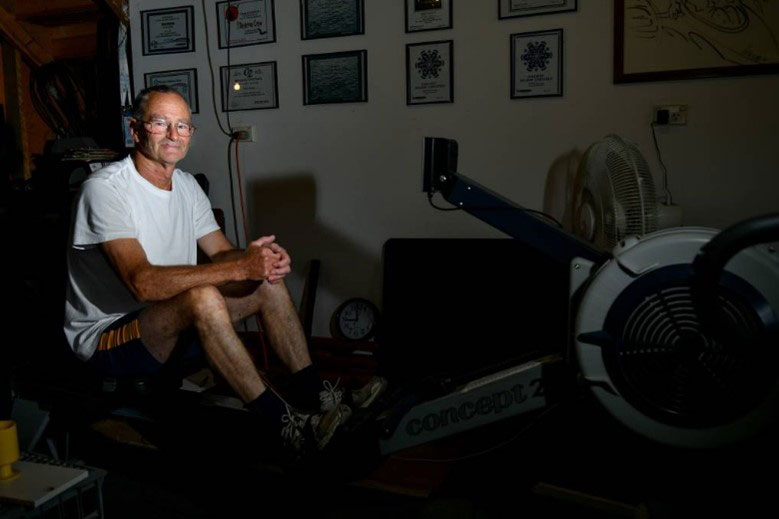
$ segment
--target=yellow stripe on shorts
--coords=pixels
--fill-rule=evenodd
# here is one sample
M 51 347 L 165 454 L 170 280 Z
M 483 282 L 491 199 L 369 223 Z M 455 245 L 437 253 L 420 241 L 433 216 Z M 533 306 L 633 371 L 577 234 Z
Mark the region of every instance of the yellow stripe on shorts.
M 141 338 L 139 323 L 138 319 L 134 319 L 132 322 L 127 323 L 116 329 L 105 332 L 101 335 L 98 346 L 98 351 L 107 351 L 133 340 Z

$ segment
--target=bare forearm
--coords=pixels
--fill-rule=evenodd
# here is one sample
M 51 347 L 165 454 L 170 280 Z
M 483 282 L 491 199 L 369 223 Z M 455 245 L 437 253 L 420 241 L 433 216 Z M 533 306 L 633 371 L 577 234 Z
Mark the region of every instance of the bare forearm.
M 216 254 L 211 257 L 212 262 L 217 263 L 222 263 L 230 261 L 235 261 L 240 259 L 244 255 L 244 251 L 242 249 L 234 248 L 233 249 L 222 251 Z
M 185 291 L 198 286 L 207 285 L 220 286 L 231 282 L 248 280 L 247 272 L 240 261 L 234 260 L 211 264 L 190 266 L 160 266 L 150 265 L 136 273 L 131 282 L 132 288 L 135 295 L 140 301 L 159 301 L 168 299 Z

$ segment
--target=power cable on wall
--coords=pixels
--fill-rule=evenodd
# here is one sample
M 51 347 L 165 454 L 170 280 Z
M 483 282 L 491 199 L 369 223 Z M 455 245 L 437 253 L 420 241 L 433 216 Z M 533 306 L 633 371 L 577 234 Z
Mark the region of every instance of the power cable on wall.
M 673 202 L 671 193 L 668 186 L 668 172 L 663 160 L 661 152 L 658 143 L 656 132 L 656 127 L 657 123 L 653 123 L 650 124 L 652 132 L 653 142 L 660 166 L 663 172 L 663 190 L 665 195 L 665 199 L 664 203 L 670 206 Z
M 240 174 L 238 150 L 237 146 L 238 140 L 234 134 L 230 118 L 229 101 L 231 90 L 229 83 L 229 78 L 231 62 L 231 49 L 230 40 L 231 22 L 237 20 L 239 13 L 238 7 L 229 2 L 223 15 L 228 22 L 226 26 L 227 50 L 227 68 L 228 80 L 227 84 L 223 84 L 220 76 L 220 84 L 224 89 L 227 130 L 222 123 L 216 100 L 216 91 L 215 72 L 210 47 L 208 26 L 205 0 L 201 0 L 206 38 L 206 46 L 211 82 L 211 93 L 212 105 L 219 128 L 222 133 L 230 138 L 228 145 L 228 157 L 227 161 L 230 186 L 230 196 L 233 219 L 234 234 L 237 248 L 241 246 L 241 236 L 238 230 L 237 215 L 235 196 L 235 183 L 233 177 L 233 173 L 231 156 L 232 152 L 231 147 L 234 141 L 236 146 L 235 155 L 236 165 Z M 245 205 L 242 193 L 242 182 L 239 176 L 237 180 L 239 189 L 239 200 L 243 219 L 244 243 L 248 244 L 248 234 Z M 217 23 L 221 23 L 221 16 L 217 15 Z
M 211 94 L 214 113 L 221 131 L 230 138 L 227 149 L 227 160 L 232 214 L 236 248 L 241 248 L 240 234 L 238 230 L 238 223 L 235 196 L 235 186 L 232 168 L 232 152 L 231 147 L 235 142 L 236 180 L 238 187 L 244 237 L 244 241 L 247 247 L 249 243 L 248 223 L 243 192 L 243 182 L 240 167 L 240 159 L 238 147 L 239 140 L 234 132 L 230 119 L 230 105 L 229 100 L 232 88 L 229 81 L 231 62 L 231 42 L 230 38 L 231 22 L 238 20 L 239 10 L 232 2 L 228 2 L 224 16 L 228 22 L 226 27 L 227 49 L 227 80 L 224 84 L 220 76 L 220 85 L 224 90 L 227 131 L 222 125 L 216 102 L 216 94 L 213 62 L 211 57 L 205 0 L 201 0 L 205 28 L 207 52 L 212 89 Z M 259 338 L 259 348 L 262 353 L 265 367 L 269 364 L 269 353 L 260 331 Z M 262 331 L 262 325 L 258 315 L 255 315 L 255 320 L 258 330 Z M 216 23 L 222 23 L 218 14 Z M 244 329 L 248 331 L 245 322 Z
M 211 95 L 214 114 L 221 132 L 228 137 L 232 137 L 231 132 L 225 130 L 222 124 L 219 113 L 217 109 L 215 94 L 216 93 L 215 86 L 214 69 L 211 54 L 209 39 L 209 33 L 207 18 L 205 0 L 201 0 L 203 20 L 204 22 L 206 46 L 211 83 Z M 228 56 L 229 54 L 229 45 L 228 47 Z

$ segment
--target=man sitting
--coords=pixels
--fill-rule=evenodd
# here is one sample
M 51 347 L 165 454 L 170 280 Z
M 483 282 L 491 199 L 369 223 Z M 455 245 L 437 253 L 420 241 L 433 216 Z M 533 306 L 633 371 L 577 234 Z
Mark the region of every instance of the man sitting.
M 68 256 L 69 278 L 66 303 L 65 332 L 74 353 L 102 373 L 116 377 L 154 374 L 166 364 L 202 353 L 247 406 L 280 435 L 284 445 L 298 453 L 323 448 L 351 412 L 338 398 L 324 412 L 319 410 L 322 382 L 308 354 L 304 333 L 283 280 L 290 271 L 290 255 L 270 235 L 258 238 L 241 251 L 230 243 L 215 222 L 209 200 L 191 175 L 174 167 L 186 156 L 195 129 L 186 100 L 171 87 L 157 86 L 142 91 L 136 99 L 130 128 L 136 147 L 129 156 L 92 174 L 84 183 L 77 202 Z M 261 317 L 264 331 L 276 354 L 292 373 L 286 401 L 264 383 L 232 324 L 258 312 Z M 195 265 L 198 246 L 213 260 L 211 264 Z

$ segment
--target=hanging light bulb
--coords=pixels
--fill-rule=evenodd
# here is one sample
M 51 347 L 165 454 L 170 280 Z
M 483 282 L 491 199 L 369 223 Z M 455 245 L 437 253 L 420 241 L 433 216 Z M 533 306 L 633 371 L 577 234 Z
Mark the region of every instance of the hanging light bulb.
M 240 83 L 236 81 L 233 86 L 233 88 L 235 91 L 239 91 L 241 88 Z

